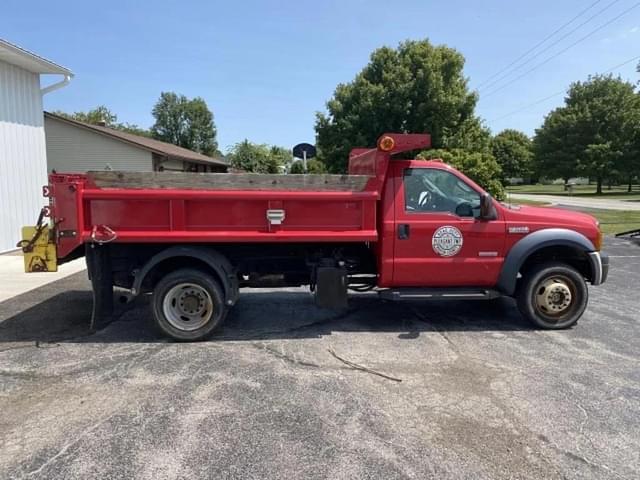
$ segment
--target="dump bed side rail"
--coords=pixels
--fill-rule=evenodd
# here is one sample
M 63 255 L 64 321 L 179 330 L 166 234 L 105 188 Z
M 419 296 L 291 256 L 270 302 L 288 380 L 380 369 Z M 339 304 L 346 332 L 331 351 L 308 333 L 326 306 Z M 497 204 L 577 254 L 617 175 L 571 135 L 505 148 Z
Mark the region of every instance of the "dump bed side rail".
M 331 176 L 339 177 L 320 186 L 306 180 L 307 189 L 284 188 L 285 181 L 276 176 L 283 188 L 238 189 L 212 188 L 168 188 L 173 174 L 149 174 L 113 172 L 106 176 L 93 174 L 75 176 L 51 175 L 53 216 L 57 231 L 58 258 L 64 258 L 84 243 L 101 244 L 114 242 L 133 243 L 164 243 L 287 242 L 365 242 L 377 240 L 376 219 L 376 205 L 380 195 L 370 177 Z M 209 181 L 212 175 L 219 182 L 219 174 L 204 174 L 196 182 Z M 134 187 L 130 181 L 124 188 L 120 183 L 127 182 L 130 176 L 137 180 Z M 151 189 L 146 179 L 153 179 L 154 183 Z M 319 180 L 327 178 L 320 174 Z

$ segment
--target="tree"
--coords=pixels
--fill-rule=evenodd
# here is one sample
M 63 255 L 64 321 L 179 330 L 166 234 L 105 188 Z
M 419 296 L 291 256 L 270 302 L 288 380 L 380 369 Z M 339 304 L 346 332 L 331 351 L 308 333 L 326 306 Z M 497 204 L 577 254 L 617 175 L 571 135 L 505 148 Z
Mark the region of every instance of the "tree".
M 373 146 L 380 135 L 386 132 L 431 133 L 433 148 L 461 148 L 485 151 L 489 145 L 489 133 L 474 113 L 478 94 L 469 91 L 467 79 L 463 75 L 464 58 L 458 51 L 444 46 L 434 46 L 427 40 L 402 42 L 396 49 L 385 47 L 375 50 L 371 55 L 369 64 L 349 83 L 337 85 L 332 99 L 327 102 L 327 113 L 318 113 L 315 126 L 320 157 L 331 172 L 345 172 L 350 148 L 357 146 Z
M 634 105 L 631 110 L 630 129 L 631 130 L 626 147 L 622 149 L 622 155 L 618 162 L 622 179 L 627 182 L 628 188 L 628 192 L 631 192 L 634 180 L 640 176 L 640 90 L 636 93 Z M 640 63 L 638 67 L 640 69 Z
M 101 105 L 86 112 L 75 112 L 72 114 L 60 111 L 55 111 L 54 114 L 67 118 L 95 125 L 105 126 L 114 129 L 142 136 L 151 136 L 149 130 L 140 127 L 134 124 L 117 122 L 119 117 L 104 105 Z
M 103 125 L 108 127 L 112 127 L 117 124 L 117 115 L 112 112 L 104 105 L 100 105 L 93 109 L 86 112 L 75 112 L 69 117 L 76 120 L 95 125 Z
M 247 172 L 260 173 L 279 173 L 281 167 L 285 161 L 291 158 L 291 152 L 282 147 L 270 146 L 263 144 L 256 144 L 245 140 L 233 146 L 227 155 L 233 167 Z
M 542 174 L 548 173 L 561 176 L 566 180 L 577 174 L 587 175 L 597 181 L 597 193 L 602 193 L 602 185 L 605 180 L 614 178 L 631 167 L 624 163 L 633 157 L 630 153 L 633 147 L 634 132 L 637 128 L 638 110 L 640 106 L 634 85 L 617 77 L 600 75 L 589 78 L 586 82 L 576 82 L 571 85 L 563 107 L 557 108 L 547 116 L 541 128 L 537 130 L 534 145 L 536 160 Z
M 445 143 L 442 148 L 455 148 L 475 152 L 491 153 L 491 142 L 492 138 L 490 129 L 486 126 L 480 118 L 474 116 L 469 118 L 462 122 L 459 128 L 448 132 Z
M 578 167 L 578 157 L 580 153 L 580 149 L 573 126 L 573 117 L 562 109 L 556 109 L 546 117 L 541 128 L 536 130 L 533 144 L 534 158 L 533 169 L 537 177 L 551 179 L 561 177 L 567 183 L 571 177 L 576 175 Z
M 524 178 L 530 176 L 531 172 L 531 161 L 533 156 L 531 139 L 525 133 L 511 129 L 505 129 L 494 137 L 492 141 L 492 152 L 502 171 L 502 181 L 504 185 L 511 178 Z
M 497 199 L 501 200 L 505 198 L 505 193 L 503 185 L 500 180 L 502 174 L 500 166 L 491 153 L 483 152 L 471 152 L 461 149 L 452 149 L 448 150 L 436 149 L 432 149 L 421 152 L 417 158 L 430 159 L 439 159 L 463 172 L 470 178 Z
M 155 121 L 151 129 L 153 137 L 159 140 L 174 144 L 210 156 L 219 153 L 216 138 L 217 134 L 212 112 L 208 108 L 206 102 L 200 97 L 189 99 L 183 95 L 179 95 L 173 92 L 162 92 L 152 111 Z
M 152 137 L 150 130 L 142 128 L 135 124 L 129 124 L 131 123 L 119 123 L 113 128 L 132 134 L 140 136 L 148 137 Z

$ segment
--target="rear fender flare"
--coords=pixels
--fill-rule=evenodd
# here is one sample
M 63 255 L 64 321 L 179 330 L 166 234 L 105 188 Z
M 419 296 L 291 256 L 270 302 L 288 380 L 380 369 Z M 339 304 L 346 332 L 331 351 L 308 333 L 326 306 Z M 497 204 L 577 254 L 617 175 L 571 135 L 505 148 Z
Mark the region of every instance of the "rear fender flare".
M 517 276 L 523 264 L 530 255 L 543 248 L 557 246 L 567 246 L 583 251 L 585 255 L 596 250 L 592 242 L 582 234 L 572 230 L 560 228 L 551 228 L 536 231 L 528 235 L 521 239 L 511 248 L 506 257 L 497 284 L 497 289 L 507 295 L 514 295 L 516 288 Z
M 221 281 L 226 303 L 232 305 L 236 302 L 238 295 L 238 280 L 233 266 L 225 256 L 214 250 L 203 247 L 176 246 L 168 248 L 151 257 L 147 262 L 135 275 L 134 281 L 131 290 L 134 297 L 141 293 L 143 283 L 148 274 L 158 265 L 164 261 L 173 258 L 186 257 L 196 259 L 204 263 L 214 271 Z

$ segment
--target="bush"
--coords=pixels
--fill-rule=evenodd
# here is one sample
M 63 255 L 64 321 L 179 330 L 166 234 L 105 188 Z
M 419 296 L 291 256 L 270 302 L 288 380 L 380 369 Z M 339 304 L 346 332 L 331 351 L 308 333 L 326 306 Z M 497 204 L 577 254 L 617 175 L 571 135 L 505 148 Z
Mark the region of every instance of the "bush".
M 291 165 L 289 172 L 291 174 L 305 174 L 304 169 L 303 162 L 301 161 L 294 161 Z
M 302 161 L 294 161 L 290 168 L 289 173 L 292 174 L 302 174 L 306 173 L 311 174 L 323 174 L 327 172 L 326 165 L 321 161 L 315 159 L 311 159 L 307 161 L 307 168 L 305 172 L 304 166 Z
M 307 161 L 307 173 L 314 174 L 322 174 L 327 172 L 327 170 L 326 165 L 321 161 L 316 159 L 312 159 Z
M 490 153 L 470 152 L 465 150 L 459 149 L 444 150 L 440 149 L 434 149 L 421 152 L 417 158 L 430 159 L 441 159 L 446 163 L 459 170 L 474 181 L 483 188 L 495 198 L 502 201 L 505 197 L 505 192 L 504 187 L 500 181 L 502 171 L 494 156 Z
M 280 147 L 263 144 L 256 144 L 245 140 L 234 145 L 230 150 L 227 155 L 232 167 L 239 170 L 247 172 L 275 174 L 280 172 L 280 168 L 291 156 L 290 151 Z

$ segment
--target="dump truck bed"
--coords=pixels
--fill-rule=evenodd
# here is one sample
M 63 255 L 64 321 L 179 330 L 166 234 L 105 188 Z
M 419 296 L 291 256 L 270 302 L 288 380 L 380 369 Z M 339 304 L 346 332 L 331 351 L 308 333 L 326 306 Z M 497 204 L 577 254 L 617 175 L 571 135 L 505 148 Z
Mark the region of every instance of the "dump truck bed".
M 85 175 L 54 174 L 50 176 L 49 195 L 58 238 L 58 257 L 62 259 L 84 242 L 163 243 L 188 242 L 263 242 L 280 241 L 303 242 L 348 242 L 377 240 L 376 221 L 376 205 L 380 192 L 374 177 L 363 175 L 290 175 L 159 172 L 109 172 L 90 172 Z

